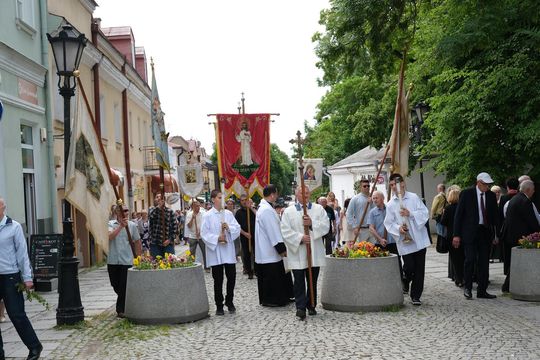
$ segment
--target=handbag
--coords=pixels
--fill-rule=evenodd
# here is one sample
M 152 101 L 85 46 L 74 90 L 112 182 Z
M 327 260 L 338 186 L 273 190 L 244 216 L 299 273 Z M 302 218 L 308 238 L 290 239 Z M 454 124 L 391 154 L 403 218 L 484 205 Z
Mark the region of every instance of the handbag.
M 449 247 L 448 242 L 447 242 L 445 237 L 440 235 L 437 235 L 436 251 L 439 253 L 443 254 L 448 253 L 449 249 Z

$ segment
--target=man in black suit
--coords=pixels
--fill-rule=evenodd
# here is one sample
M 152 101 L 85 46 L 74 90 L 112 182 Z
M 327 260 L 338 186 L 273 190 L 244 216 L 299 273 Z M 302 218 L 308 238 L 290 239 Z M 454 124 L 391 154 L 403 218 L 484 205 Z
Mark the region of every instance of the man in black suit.
M 504 274 L 507 275 L 509 268 L 509 263 L 510 253 L 511 247 L 506 244 L 503 240 L 503 231 L 505 231 L 506 227 L 505 223 L 507 203 L 517 194 L 519 193 L 519 182 L 517 178 L 513 177 L 507 179 L 506 183 L 507 193 L 501 196 L 499 203 L 499 213 L 500 225 L 497 231 L 498 236 L 502 243 L 504 267 Z
M 505 229 L 503 233 L 504 238 L 505 247 L 511 248 L 519 245 L 518 240 L 525 236 L 540 231 L 540 225 L 536 216 L 532 199 L 535 189 L 534 183 L 530 180 L 525 180 L 520 185 L 520 192 L 512 198 L 509 202 L 506 214 L 505 225 Z M 502 288 L 503 293 L 509 291 L 511 251 L 508 251 L 508 257 L 505 261 L 505 268 L 508 261 L 508 273 Z
M 472 279 L 475 262 L 477 266 L 477 298 L 493 299 L 497 296 L 487 293 L 489 273 L 489 256 L 492 243 L 496 244 L 495 229 L 498 225 L 499 220 L 496 197 L 494 193 L 489 190 L 489 185 L 494 182 L 488 173 L 484 172 L 477 175 L 476 186 L 465 189 L 461 192 L 454 221 L 454 230 L 453 245 L 456 249 L 462 242 L 465 254 L 464 273 L 464 295 L 466 299 L 472 299 Z

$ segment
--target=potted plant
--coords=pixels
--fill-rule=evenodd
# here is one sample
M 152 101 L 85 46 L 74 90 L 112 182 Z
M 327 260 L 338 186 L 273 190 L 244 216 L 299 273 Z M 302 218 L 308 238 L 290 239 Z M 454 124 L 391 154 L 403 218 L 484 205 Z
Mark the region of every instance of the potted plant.
M 201 264 L 194 262 L 194 258 L 188 250 L 182 255 L 165 254 L 163 258 L 159 256 L 155 258 L 148 256 L 140 256 L 134 259 L 134 266 L 128 272 L 126 294 L 125 316 L 134 323 L 145 324 L 184 323 L 199 320 L 208 316 L 209 306 L 203 272 Z
M 519 242 L 520 246 L 512 248 L 510 275 L 510 294 L 513 299 L 531 301 L 540 301 L 540 232 L 536 232 L 520 239 Z
M 369 311 L 378 311 L 397 306 L 401 306 L 404 300 L 398 262 L 396 255 L 391 254 L 368 242 L 362 241 L 350 247 L 346 246 L 335 250 L 332 255 L 326 256 L 326 265 L 323 280 L 321 296 L 321 302 L 324 309 L 348 312 Z

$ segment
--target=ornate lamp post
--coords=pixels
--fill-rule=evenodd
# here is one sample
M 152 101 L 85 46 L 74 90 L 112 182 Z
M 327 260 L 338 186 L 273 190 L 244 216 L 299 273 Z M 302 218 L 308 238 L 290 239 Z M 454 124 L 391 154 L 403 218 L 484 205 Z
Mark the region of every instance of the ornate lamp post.
M 79 33 L 69 25 L 65 25 L 55 34 L 46 34 L 51 45 L 59 78 L 58 85 L 60 94 L 64 99 L 64 185 L 66 180 L 67 163 L 70 146 L 71 125 L 70 112 L 70 98 L 75 95 L 76 77 L 80 74 L 78 69 L 87 40 L 84 35 Z M 84 312 L 81 302 L 78 275 L 78 259 L 74 257 L 73 224 L 71 218 L 71 204 L 64 199 L 62 256 L 59 262 L 59 299 L 57 311 L 57 325 L 70 325 L 84 320 Z
M 422 143 L 422 127 L 424 123 L 424 119 L 425 115 L 429 110 L 429 106 L 423 102 L 420 102 L 413 107 L 411 111 L 411 131 L 416 140 L 417 143 L 421 145 Z M 422 201 L 423 201 L 425 205 L 425 192 L 424 188 L 423 165 L 423 161 L 421 157 L 419 159 L 421 190 Z

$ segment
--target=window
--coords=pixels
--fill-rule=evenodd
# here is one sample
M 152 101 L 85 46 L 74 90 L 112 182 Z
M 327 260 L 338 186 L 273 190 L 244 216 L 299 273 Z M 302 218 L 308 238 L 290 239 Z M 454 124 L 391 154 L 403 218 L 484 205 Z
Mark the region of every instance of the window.
M 101 138 L 103 139 L 107 139 L 107 130 L 106 111 L 106 106 L 105 97 L 102 95 L 100 95 L 100 120 Z
M 121 144 L 122 143 L 121 138 L 122 140 L 122 133 L 120 108 L 117 102 L 114 105 L 114 115 L 115 135 L 115 140 L 117 144 Z
M 34 150 L 33 141 L 33 131 L 32 127 L 25 125 L 20 126 L 21 143 L 22 161 L 22 165 L 23 169 L 34 169 L 33 150 Z
M 33 36 L 36 33 L 34 21 L 34 6 L 35 0 L 15 0 L 16 4 L 16 24 L 18 28 L 28 33 Z
M 138 144 L 139 148 L 141 148 L 143 144 L 142 139 L 141 125 L 141 121 L 140 117 L 137 117 L 137 121 L 138 137 Z

